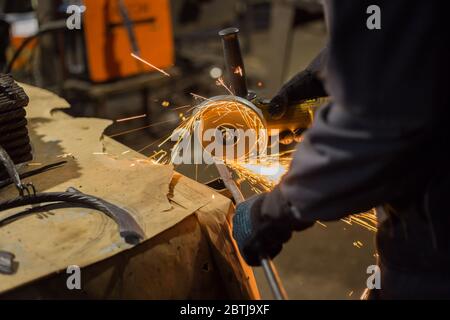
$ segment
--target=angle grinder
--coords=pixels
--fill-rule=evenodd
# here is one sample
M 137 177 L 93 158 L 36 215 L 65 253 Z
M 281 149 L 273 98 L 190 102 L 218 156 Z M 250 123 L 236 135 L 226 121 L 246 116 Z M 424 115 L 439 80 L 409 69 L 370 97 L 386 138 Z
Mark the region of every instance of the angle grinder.
M 221 134 L 224 141 L 228 140 L 226 144 L 233 144 L 238 145 L 237 141 L 242 138 L 240 135 L 248 129 L 258 129 L 257 139 L 257 144 L 247 146 L 242 151 L 235 150 L 234 159 L 246 157 L 257 148 L 258 152 L 264 152 L 275 139 L 282 145 L 287 146 L 301 141 L 301 135 L 312 123 L 315 109 L 327 101 L 326 97 L 301 101 L 302 102 L 289 106 L 284 114 L 280 117 L 273 117 L 269 111 L 271 104 L 269 100 L 257 96 L 254 92 L 248 91 L 245 68 L 240 48 L 238 36 L 239 30 L 235 28 L 228 28 L 219 32 L 223 46 L 228 87 L 230 91 L 230 95 L 222 95 L 206 99 L 203 103 L 197 106 L 195 111 L 197 115 L 202 114 L 198 117 L 200 130 L 199 129 L 200 141 L 205 149 L 209 141 L 208 139 L 204 139 L 204 133 L 209 129 L 215 129 Z
M 249 129 L 260 131 L 255 139 L 257 143 L 249 145 L 241 151 L 237 150 L 232 154 L 239 158 L 245 158 L 257 148 L 259 152 L 268 148 L 274 135 L 278 135 L 281 143 L 290 144 L 299 140 L 302 132 L 312 124 L 314 108 L 324 102 L 322 99 L 309 100 L 289 107 L 283 116 L 275 118 L 269 114 L 270 102 L 259 98 L 255 94 L 248 91 L 247 86 L 244 66 L 239 44 L 237 28 L 230 28 L 220 31 L 224 50 L 225 61 L 230 90 L 232 94 L 214 97 L 207 99 L 197 107 L 194 116 L 198 119 L 200 140 L 205 150 L 210 139 L 204 139 L 204 134 L 210 129 L 219 134 L 218 138 L 223 140 L 226 146 L 231 145 L 239 149 L 239 140 L 246 138 L 235 132 L 243 134 Z M 287 299 L 287 295 L 275 266 L 269 257 L 261 256 L 260 261 L 266 277 L 275 299 L 280 300 Z M 215 164 L 222 180 L 238 205 L 245 200 L 237 184 L 233 179 L 230 171 L 218 157 L 213 157 L 217 160 Z

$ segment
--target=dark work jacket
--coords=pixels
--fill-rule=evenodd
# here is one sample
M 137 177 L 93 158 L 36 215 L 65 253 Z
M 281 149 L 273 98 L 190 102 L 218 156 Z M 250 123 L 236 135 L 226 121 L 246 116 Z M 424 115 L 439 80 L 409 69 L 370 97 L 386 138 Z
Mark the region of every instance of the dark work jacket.
M 450 139 L 449 110 L 450 89 L 448 80 L 450 72 L 449 28 L 443 1 L 435 0 L 430 1 L 392 0 L 386 1 L 341 0 L 326 2 L 329 16 L 329 56 L 325 81 L 326 87 L 332 98 L 332 103 L 318 110 L 312 126 L 305 135 L 304 141 L 297 149 L 289 171 L 275 190 L 277 197 L 269 194 L 262 203 L 262 213 L 276 219 L 285 215 L 292 215 L 292 210 L 286 210 L 286 205 L 271 203 L 282 198 L 301 213 L 296 219 L 303 221 L 334 220 L 375 207 L 381 208 L 377 238 L 378 250 L 382 265 L 389 269 L 401 272 L 450 274 L 450 188 L 448 147 Z M 381 29 L 369 30 L 366 25 L 368 6 L 374 4 L 381 8 Z

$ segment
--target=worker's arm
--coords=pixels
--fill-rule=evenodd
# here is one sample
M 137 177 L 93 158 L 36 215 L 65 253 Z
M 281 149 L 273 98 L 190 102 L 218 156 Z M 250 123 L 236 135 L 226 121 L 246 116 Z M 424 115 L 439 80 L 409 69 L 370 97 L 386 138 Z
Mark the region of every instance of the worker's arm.
M 297 150 L 290 170 L 280 185 L 279 192 L 299 210 L 304 220 L 331 220 L 340 218 L 347 214 L 356 213 L 417 190 L 423 181 L 419 178 L 425 170 L 416 170 L 426 165 L 424 157 L 430 141 L 433 117 L 433 109 L 438 86 L 436 78 L 443 61 L 449 59 L 439 56 L 439 42 L 433 20 L 438 6 L 434 2 L 420 1 L 412 3 L 408 1 L 379 1 L 381 20 L 381 29 L 369 30 L 366 25 L 369 14 L 365 13 L 371 2 L 344 0 L 332 2 L 331 15 L 331 37 L 327 84 L 334 103 L 319 110 L 312 128 L 306 133 L 304 141 Z
M 430 1 L 377 1 L 381 9 L 381 30 L 369 30 L 366 26 L 368 1 L 339 0 L 332 3 L 330 55 L 327 73 L 327 87 L 334 102 L 319 111 L 311 128 L 306 132 L 304 140 L 296 152 L 289 171 L 275 190 L 258 197 L 257 205 L 246 212 L 251 218 L 252 234 L 246 241 L 240 241 L 242 251 L 253 254 L 255 250 L 255 243 L 275 242 L 282 243 L 289 238 L 292 230 L 306 228 L 318 220 L 335 220 L 350 214 L 360 212 L 394 199 L 417 192 L 423 186 L 425 177 L 429 174 L 432 142 L 433 126 L 439 119 L 433 116 L 437 107 L 449 101 L 441 101 L 439 93 L 445 92 L 444 83 L 438 76 L 441 69 L 448 70 L 448 60 L 439 34 L 443 32 L 434 25 L 437 3 Z M 255 265 L 254 256 L 248 254 L 246 259 Z M 236 222 L 242 221 L 243 211 L 237 211 L 241 216 Z
M 324 76 L 325 68 L 328 58 L 328 48 L 324 47 L 320 52 L 307 67 L 289 80 L 278 92 L 271 100 L 271 106 L 269 110 L 272 116 L 276 118 L 282 116 L 288 107 L 288 106 L 302 101 L 307 99 L 311 99 L 328 96 L 323 84 L 322 77 Z

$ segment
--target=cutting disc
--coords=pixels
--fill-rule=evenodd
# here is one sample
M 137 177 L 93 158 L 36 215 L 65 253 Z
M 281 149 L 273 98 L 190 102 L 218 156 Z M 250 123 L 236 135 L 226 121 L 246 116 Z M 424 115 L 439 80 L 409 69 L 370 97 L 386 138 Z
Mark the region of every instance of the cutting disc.
M 224 95 L 207 99 L 197 107 L 194 115 L 196 119 L 196 134 L 204 151 L 215 158 L 224 158 L 224 160 L 247 160 L 252 158 L 256 158 L 267 151 L 268 137 L 266 127 L 266 122 L 260 109 L 256 107 L 253 103 L 247 100 L 236 96 L 228 95 Z

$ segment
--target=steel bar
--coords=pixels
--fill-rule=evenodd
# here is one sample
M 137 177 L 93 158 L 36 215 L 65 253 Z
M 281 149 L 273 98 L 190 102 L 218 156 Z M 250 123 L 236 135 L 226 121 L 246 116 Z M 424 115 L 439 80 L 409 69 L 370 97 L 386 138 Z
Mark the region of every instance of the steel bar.
M 282 283 L 275 266 L 270 258 L 261 257 L 260 261 L 269 285 L 276 300 L 287 300 L 288 298 L 285 290 Z M 232 195 L 237 206 L 240 203 L 246 201 L 240 189 L 232 177 L 230 170 L 226 166 L 223 162 L 219 161 L 215 161 L 215 165 L 223 182 Z
M 276 300 L 286 300 L 288 299 L 287 294 L 282 284 L 277 271 L 271 259 L 265 258 L 261 258 L 261 265 L 273 294 Z

